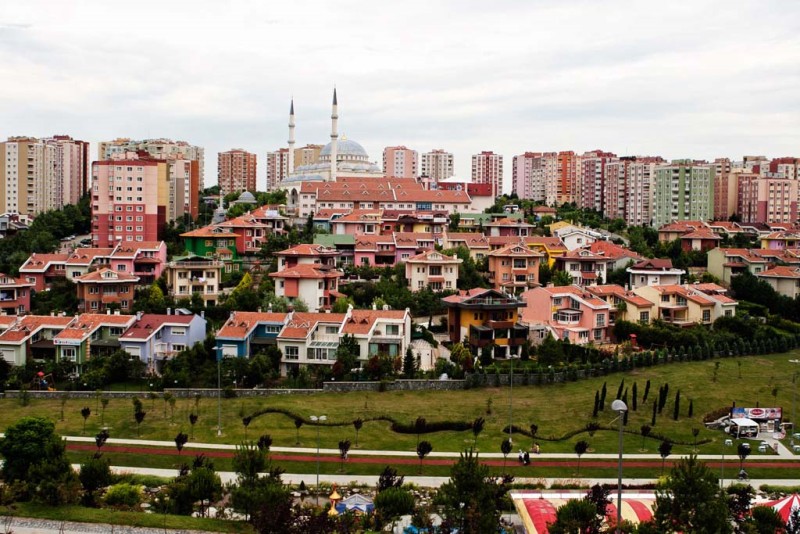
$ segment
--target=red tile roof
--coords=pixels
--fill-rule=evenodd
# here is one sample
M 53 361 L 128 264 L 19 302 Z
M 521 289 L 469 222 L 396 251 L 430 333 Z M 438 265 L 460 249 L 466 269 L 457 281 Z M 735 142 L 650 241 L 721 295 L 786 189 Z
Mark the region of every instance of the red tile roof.
M 141 340 L 146 339 L 166 325 L 189 325 L 196 316 L 195 315 L 155 314 L 143 314 L 119 339 Z
M 361 335 L 369 333 L 377 321 L 382 319 L 395 320 L 400 320 L 404 319 L 406 315 L 406 311 L 394 310 L 352 310 L 351 317 L 345 320 L 342 330 L 342 334 Z
M 277 278 L 293 278 L 310 279 L 337 278 L 342 276 L 344 272 L 334 269 L 326 268 L 318 264 L 299 264 L 293 267 L 287 268 L 281 271 L 269 274 L 270 277 Z
M 303 243 L 282 251 L 276 252 L 276 255 L 283 256 L 309 256 L 332 255 L 337 255 L 338 251 L 334 248 L 329 247 L 319 244 L 309 244 Z
M 233 311 L 226 322 L 217 333 L 217 337 L 240 339 L 246 337 L 259 323 L 277 323 L 284 324 L 289 314 L 287 313 L 265 312 L 255 312 Z
M 77 283 L 136 283 L 140 281 L 140 277 L 123 272 L 116 271 L 106 268 L 102 268 L 98 270 L 89 272 L 73 279 Z
M 305 339 L 308 335 L 318 323 L 337 323 L 341 325 L 345 318 L 345 314 L 323 313 L 295 312 L 281 331 L 278 337 L 285 339 Z
M 33 334 L 42 328 L 64 329 L 70 322 L 74 320 L 74 316 L 50 316 L 28 315 L 18 320 L 15 324 L 0 334 L 0 342 L 9 342 L 17 344 L 27 339 Z
M 431 263 L 454 264 L 458 264 L 462 263 L 462 260 L 454 256 L 447 256 L 436 250 L 426 250 L 426 251 L 408 258 L 405 263 Z
M 20 268 L 20 272 L 43 272 L 52 264 L 65 264 L 70 255 L 68 254 L 51 254 L 33 253 L 23 264 Z
M 770 269 L 761 272 L 756 275 L 760 277 L 781 278 L 793 278 L 800 279 L 800 268 L 787 266 L 777 266 Z

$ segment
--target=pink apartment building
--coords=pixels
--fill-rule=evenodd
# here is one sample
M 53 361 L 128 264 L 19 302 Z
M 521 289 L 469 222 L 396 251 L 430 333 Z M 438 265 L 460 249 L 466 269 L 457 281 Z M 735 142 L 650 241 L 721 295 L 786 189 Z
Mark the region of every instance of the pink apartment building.
M 92 164 L 92 239 L 95 247 L 112 247 L 121 242 L 149 242 L 158 241 L 159 232 L 165 225 L 167 218 L 166 206 L 159 203 L 159 188 L 167 188 L 167 165 L 165 161 L 146 158 L 141 158 L 129 152 L 124 159 L 97 161 Z M 163 191 L 163 198 L 167 197 L 167 191 Z
M 744 223 L 792 223 L 798 220 L 798 181 L 794 179 L 765 177 L 761 177 L 751 174 L 739 175 L 738 188 L 738 213 Z
M 578 201 L 579 207 L 594 209 L 604 214 L 606 205 L 605 196 L 606 166 L 608 162 L 616 159 L 616 155 L 612 153 L 599 150 L 595 150 L 584 153 L 581 157 L 581 163 L 577 180 L 580 185 L 576 188 L 579 190 Z
M 404 146 L 396 146 L 392 147 L 386 147 L 383 152 L 383 169 L 384 177 L 389 178 L 407 178 L 416 179 L 418 174 L 418 163 L 419 159 L 417 151 L 408 148 Z

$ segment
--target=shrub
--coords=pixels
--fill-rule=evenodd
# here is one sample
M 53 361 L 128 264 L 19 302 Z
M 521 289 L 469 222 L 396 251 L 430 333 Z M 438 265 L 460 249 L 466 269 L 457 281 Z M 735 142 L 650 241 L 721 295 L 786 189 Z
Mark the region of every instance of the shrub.
M 141 486 L 124 483 L 119 483 L 110 487 L 106 493 L 105 498 L 105 503 L 110 506 L 114 506 L 124 508 L 134 508 L 140 503 L 142 490 Z

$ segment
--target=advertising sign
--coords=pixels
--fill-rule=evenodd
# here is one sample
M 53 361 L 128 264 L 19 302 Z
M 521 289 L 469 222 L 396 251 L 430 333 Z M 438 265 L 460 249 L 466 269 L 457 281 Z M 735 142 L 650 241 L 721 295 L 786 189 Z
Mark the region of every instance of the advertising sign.
M 782 408 L 778 407 L 754 408 L 737 407 L 732 409 L 731 417 L 732 419 L 741 418 L 746 418 L 754 420 L 775 420 L 782 419 Z

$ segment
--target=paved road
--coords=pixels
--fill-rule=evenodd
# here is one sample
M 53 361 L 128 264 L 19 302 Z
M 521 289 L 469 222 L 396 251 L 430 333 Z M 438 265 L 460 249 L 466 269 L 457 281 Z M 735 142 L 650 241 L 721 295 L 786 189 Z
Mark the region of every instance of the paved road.
M 0 518 L 0 528 L 4 532 L 13 532 L 13 534 L 134 534 L 204 534 L 206 531 L 144 528 L 119 525 L 69 522 L 64 522 L 40 519 L 11 517 Z

